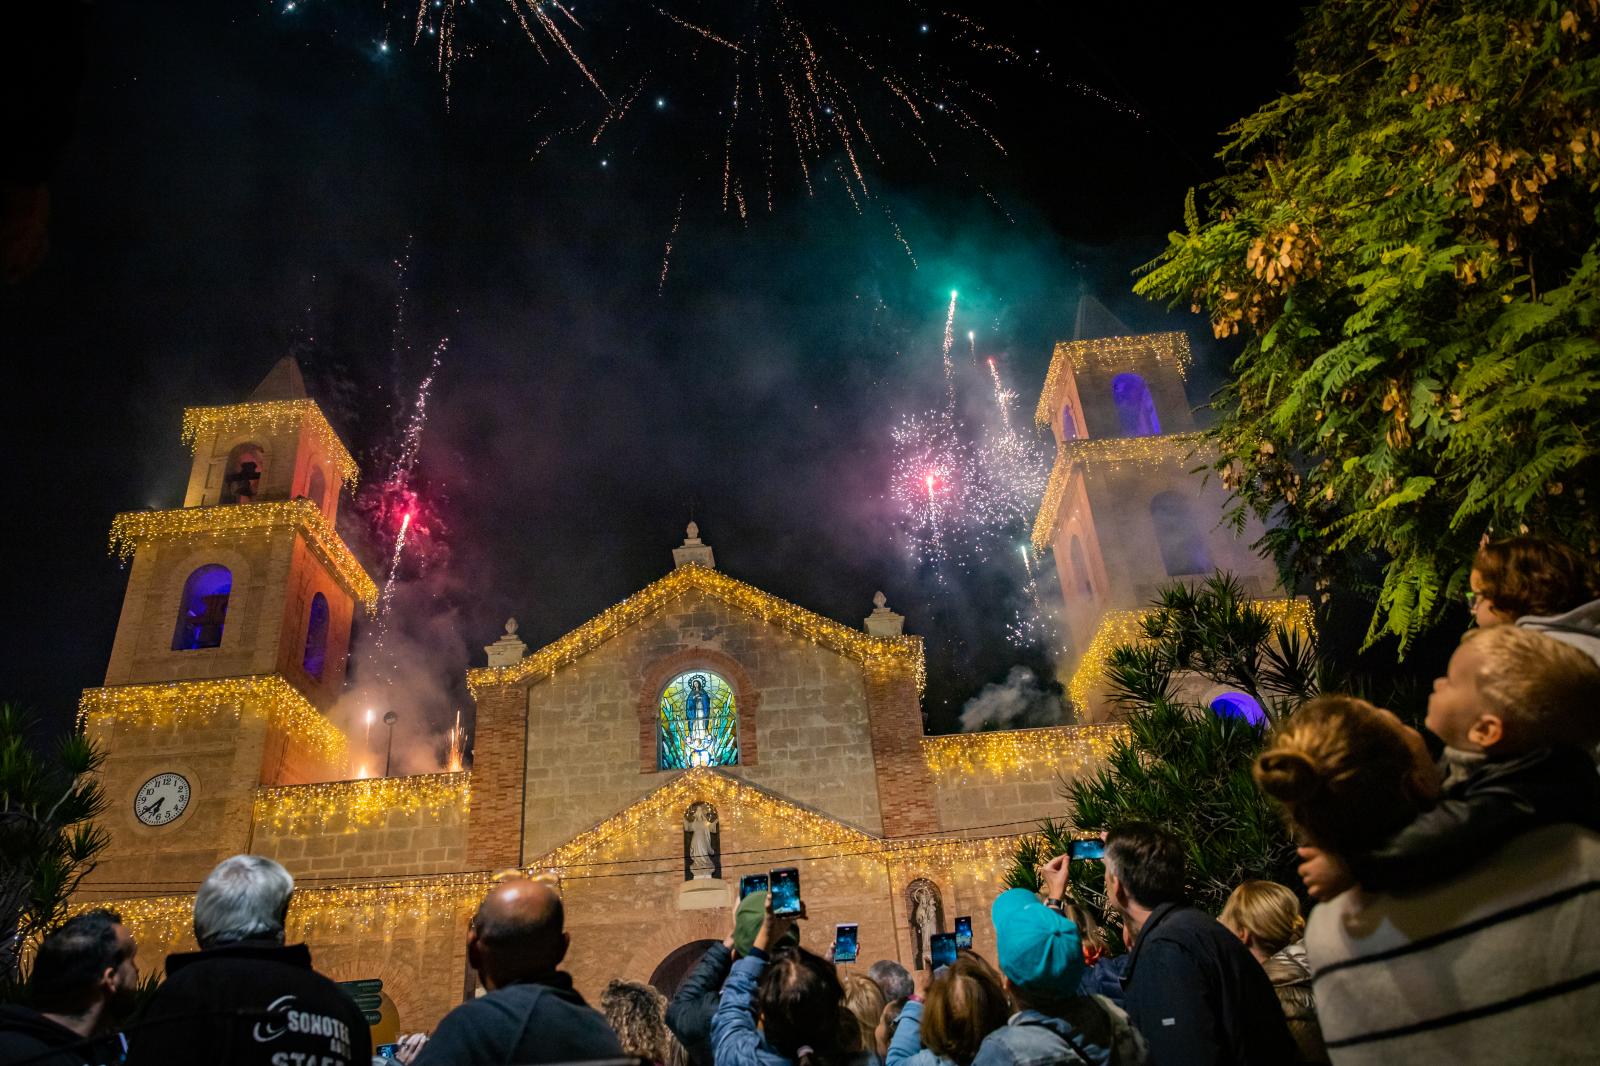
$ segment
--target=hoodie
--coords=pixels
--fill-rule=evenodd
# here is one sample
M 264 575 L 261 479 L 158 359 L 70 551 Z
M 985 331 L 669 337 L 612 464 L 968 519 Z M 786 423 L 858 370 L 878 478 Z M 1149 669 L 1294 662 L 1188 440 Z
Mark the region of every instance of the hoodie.
M 1563 614 L 1547 616 L 1525 616 L 1518 619 L 1516 625 L 1537 631 L 1578 648 L 1600 664 L 1600 599 L 1595 599 Z
M 1013 1015 L 1004 1026 L 987 1035 L 980 1047 L 972 1066 L 1142 1066 L 1149 1060 L 1145 1043 L 1122 1010 L 1102 996 L 1078 996 L 1068 1001 L 1056 1016 L 1025 1009 Z
M 34 1009 L 17 1004 L 0 1005 L 0 1063 L 33 1066 L 98 1066 L 122 1062 L 120 1043 L 115 1037 L 85 1039 L 72 1030 L 53 1021 Z

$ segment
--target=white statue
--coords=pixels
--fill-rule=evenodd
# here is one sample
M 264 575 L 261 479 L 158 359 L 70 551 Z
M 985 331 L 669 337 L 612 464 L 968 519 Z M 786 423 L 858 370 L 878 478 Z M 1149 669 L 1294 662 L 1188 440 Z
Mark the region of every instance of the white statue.
M 938 903 L 935 888 L 925 881 L 916 884 L 912 890 L 912 920 L 918 936 L 917 954 L 922 963 L 931 969 L 931 943 L 933 935 L 939 932 L 938 923 Z
M 712 842 L 712 835 L 717 826 L 717 815 L 715 807 L 706 801 L 697 801 L 686 810 L 684 826 L 689 835 L 689 868 L 692 879 L 710 879 L 714 877 L 716 864 Z

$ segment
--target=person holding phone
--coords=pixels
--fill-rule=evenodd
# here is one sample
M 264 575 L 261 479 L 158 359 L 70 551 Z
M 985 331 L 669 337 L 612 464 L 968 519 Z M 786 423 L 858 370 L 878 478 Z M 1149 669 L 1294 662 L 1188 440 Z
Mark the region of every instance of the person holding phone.
M 845 1043 L 858 1044 L 854 1019 L 846 1014 L 843 988 L 833 963 L 797 946 L 781 946 L 805 915 L 804 905 L 796 895 L 794 914 L 776 914 L 774 897 L 780 880 L 773 878 L 774 895 L 767 895 L 765 915 L 748 954 L 733 963 L 712 1022 L 712 1043 L 715 1066 L 867 1066 L 871 1058 L 865 1050 Z M 787 898 L 776 905 L 789 910 Z
M 691 1066 L 713 1066 L 712 1021 L 718 1007 L 723 986 L 736 959 L 748 956 L 765 918 L 767 894 L 763 889 L 751 892 L 741 899 L 736 909 L 733 933 L 721 943 L 711 945 L 679 987 L 667 1008 L 666 1023 L 685 1050 Z M 779 946 L 798 946 L 798 927 L 791 930 Z M 758 875 L 765 884 L 767 875 Z

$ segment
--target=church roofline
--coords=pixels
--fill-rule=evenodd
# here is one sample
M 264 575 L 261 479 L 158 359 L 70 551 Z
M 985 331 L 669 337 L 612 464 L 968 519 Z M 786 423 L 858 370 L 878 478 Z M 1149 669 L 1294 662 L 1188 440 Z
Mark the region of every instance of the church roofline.
M 1074 372 L 1090 369 L 1113 369 L 1136 366 L 1140 359 L 1153 354 L 1158 362 L 1172 362 L 1181 376 L 1185 376 L 1192 357 L 1187 336 L 1184 332 L 1160 332 L 1060 342 L 1056 344 L 1035 413 L 1036 425 L 1050 426 L 1056 417 L 1056 398 L 1062 375 L 1069 361 Z
M 914 636 L 875 637 L 830 619 L 699 564 L 683 565 L 512 666 L 473 668 L 467 672 L 468 687 L 476 695 L 481 688 L 539 680 L 575 661 L 659 611 L 690 590 L 706 593 L 737 609 L 865 665 L 910 668 L 915 674 L 920 692 L 926 674 L 922 639 Z
M 315 435 L 333 463 L 340 479 L 353 491 L 359 478 L 359 466 L 313 399 L 301 398 L 249 402 L 229 405 L 185 408 L 180 439 L 193 450 L 197 450 L 201 441 L 214 435 L 276 430 L 286 423 L 297 420 Z

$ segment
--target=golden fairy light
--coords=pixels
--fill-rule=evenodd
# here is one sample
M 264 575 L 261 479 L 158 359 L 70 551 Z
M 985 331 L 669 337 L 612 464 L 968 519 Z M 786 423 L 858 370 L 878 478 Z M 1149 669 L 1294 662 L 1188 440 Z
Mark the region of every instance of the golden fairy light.
M 303 535 L 314 553 L 326 564 L 345 590 L 366 609 L 369 615 L 376 610 L 379 589 L 334 530 L 318 504 L 306 498 L 291 500 L 121 513 L 114 517 L 109 536 L 109 550 L 125 563 L 144 542 L 177 538 L 197 542 L 208 536 L 214 541 L 235 541 L 238 533 L 294 529 Z
M 469 669 L 466 680 L 474 696 L 483 688 L 543 678 L 582 657 L 690 591 L 699 591 L 867 666 L 882 666 L 913 672 L 920 693 L 926 678 L 922 638 L 911 636 L 876 637 L 819 615 L 700 564 L 687 564 L 678 568 L 549 645 L 510 666 Z
M 314 401 L 309 398 L 190 408 L 184 410 L 180 440 L 197 451 L 201 442 L 217 436 L 230 437 L 240 434 L 274 432 L 296 423 L 315 438 L 331 461 L 340 479 L 353 491 L 360 473 L 357 464 Z
M 1005 730 L 926 737 L 921 740 L 925 762 L 937 780 L 948 781 L 952 778 L 963 783 L 976 778 L 987 780 L 1050 771 L 1076 775 L 1095 768 L 1109 755 L 1115 744 L 1129 736 L 1126 725 L 1088 725 L 1046 728 Z
M 1171 464 L 1180 466 L 1192 464 L 1203 440 L 1203 433 L 1193 432 L 1153 436 L 1075 439 L 1060 443 L 1032 532 L 1032 542 L 1036 551 L 1044 553 L 1050 546 L 1068 479 L 1075 467 L 1097 464 L 1129 465 L 1146 468 Z
M 107 721 L 137 726 L 162 727 L 212 723 L 224 717 L 237 721 L 243 713 L 266 718 L 273 726 L 316 752 L 333 772 L 344 773 L 349 762 L 346 736 L 308 702 L 305 697 L 280 675 L 270 674 L 105 687 L 85 690 L 80 698 L 78 719 L 81 725 Z
M 383 825 L 392 811 L 403 815 L 413 824 L 419 817 L 434 821 L 451 820 L 464 825 L 470 802 L 470 773 L 449 772 L 401 777 L 374 778 L 261 788 L 256 791 L 254 805 L 254 825 L 285 833 L 328 832 L 332 825 L 345 834 Z
M 1186 334 L 1181 332 L 1164 332 L 1073 341 L 1057 342 L 1035 414 L 1036 424 L 1049 427 L 1060 413 L 1056 393 L 1066 371 L 1135 369 L 1153 359 L 1158 363 L 1174 366 L 1180 375 L 1185 377 L 1192 358 Z

